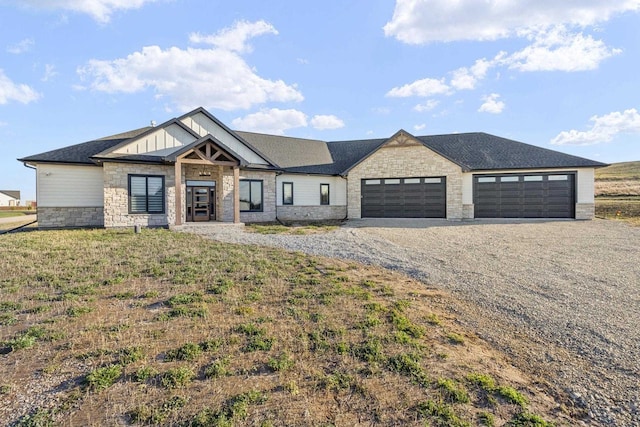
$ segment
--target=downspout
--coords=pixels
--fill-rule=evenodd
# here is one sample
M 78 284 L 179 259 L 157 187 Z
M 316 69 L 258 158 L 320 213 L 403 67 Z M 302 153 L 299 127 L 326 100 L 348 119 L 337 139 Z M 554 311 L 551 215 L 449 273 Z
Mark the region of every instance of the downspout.
M 278 170 L 275 174 L 274 179 L 274 186 L 276 197 L 274 198 L 275 208 L 275 214 L 276 212 L 275 218 L 278 223 L 282 225 L 286 225 L 278 218 L 278 199 L 277 194 L 278 190 L 277 185 L 277 177 L 283 174 L 282 170 Z
M 346 193 L 345 191 L 346 197 L 346 210 L 345 217 L 341 220 L 344 221 L 348 220 L 348 210 L 349 204 L 348 200 L 349 193 L 348 180 L 347 175 L 338 175 L 342 178 L 346 180 Z
M 33 166 L 28 165 L 26 162 L 23 162 L 23 165 L 28 168 L 33 169 L 36 173 L 35 172 L 36 178 L 36 214 L 37 216 L 38 194 L 38 177 L 37 168 Z

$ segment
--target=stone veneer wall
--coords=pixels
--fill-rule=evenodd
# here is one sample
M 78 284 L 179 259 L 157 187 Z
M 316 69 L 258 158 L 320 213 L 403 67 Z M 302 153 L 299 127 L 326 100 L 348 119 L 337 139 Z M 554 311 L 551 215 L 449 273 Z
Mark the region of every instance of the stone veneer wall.
M 104 174 L 104 227 L 124 227 L 136 225 L 147 226 L 167 226 L 175 223 L 175 183 L 173 166 L 138 164 L 105 162 L 103 166 Z M 128 174 L 153 175 L 163 175 L 165 179 L 165 214 L 130 214 L 128 203 Z
M 38 207 L 37 212 L 38 228 L 92 227 L 103 227 L 104 223 L 104 215 L 102 207 Z
M 474 204 L 463 204 L 463 219 L 473 219 L 475 216 Z
M 324 205 L 320 206 L 298 206 L 284 205 L 282 206 L 277 206 L 277 216 L 279 220 L 286 221 L 296 221 L 294 220 L 309 221 L 336 220 L 340 220 L 345 218 L 347 214 L 347 206 L 328 206 Z
M 577 203 L 575 209 L 575 219 L 582 220 L 592 220 L 595 216 L 595 204 L 591 203 Z
M 352 219 L 361 218 L 361 179 L 424 177 L 446 176 L 446 211 L 447 219 L 463 219 L 462 192 L 462 171 L 460 167 L 429 149 L 421 144 L 416 143 L 404 145 L 393 145 L 394 139 L 377 151 L 350 171 L 348 175 L 348 217 Z
M 276 221 L 276 176 L 275 172 L 252 171 L 246 170 L 240 170 L 240 180 L 244 179 L 263 180 L 263 212 L 240 212 L 240 219 L 242 223 L 261 222 L 271 222 Z M 230 169 L 231 179 L 231 216 L 230 220 L 233 221 L 233 201 L 232 197 L 233 189 L 233 171 Z M 225 213 L 226 211 L 226 197 L 225 199 Z M 225 181 L 225 191 L 227 185 Z M 227 220 L 225 216 L 225 221 Z

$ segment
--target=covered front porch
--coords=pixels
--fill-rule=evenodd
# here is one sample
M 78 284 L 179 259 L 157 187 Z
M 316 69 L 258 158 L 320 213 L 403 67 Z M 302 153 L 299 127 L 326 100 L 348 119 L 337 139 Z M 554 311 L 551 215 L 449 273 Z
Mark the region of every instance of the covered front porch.
M 190 222 L 225 222 L 240 223 L 240 199 L 239 195 L 240 181 L 240 167 L 244 164 L 243 160 L 210 136 L 207 136 L 173 154 L 175 171 L 175 226 Z

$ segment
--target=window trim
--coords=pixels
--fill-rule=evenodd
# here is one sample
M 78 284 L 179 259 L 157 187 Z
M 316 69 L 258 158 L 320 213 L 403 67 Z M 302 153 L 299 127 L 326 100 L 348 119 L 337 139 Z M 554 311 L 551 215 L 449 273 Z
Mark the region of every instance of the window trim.
M 128 213 L 136 215 L 152 215 L 156 214 L 160 215 L 166 213 L 166 195 L 165 176 L 163 175 L 132 174 L 128 174 Z M 132 203 L 131 180 L 136 177 L 139 178 L 145 178 L 145 211 L 134 211 L 132 208 Z M 161 178 L 162 196 L 162 211 L 149 211 L 149 186 L 148 179 L 151 178 Z
M 289 205 L 294 205 L 294 183 L 289 181 L 287 182 L 282 182 L 282 205 L 291 206 Z M 290 185 L 291 187 L 291 200 L 290 202 L 286 202 L 285 195 L 285 187 L 287 186 Z
M 321 183 L 320 186 L 320 205 L 330 205 L 330 184 L 326 183 Z M 325 204 L 323 201 L 323 187 L 326 186 L 327 190 L 327 199 Z
M 251 207 L 252 191 L 252 187 L 251 182 L 259 182 L 261 190 L 261 200 L 260 209 L 254 209 L 244 210 L 240 209 L 240 213 L 249 213 L 264 212 L 264 181 L 259 179 L 240 179 L 239 184 L 242 182 L 249 182 L 249 204 Z M 238 196 L 240 191 L 240 188 L 238 188 Z

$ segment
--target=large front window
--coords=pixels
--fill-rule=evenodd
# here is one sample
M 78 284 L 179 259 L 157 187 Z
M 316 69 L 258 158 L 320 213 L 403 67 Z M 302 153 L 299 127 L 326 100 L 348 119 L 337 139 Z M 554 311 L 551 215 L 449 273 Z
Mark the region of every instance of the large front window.
M 239 190 L 240 208 L 241 212 L 263 212 L 263 180 L 240 180 L 240 192 Z
M 164 208 L 165 202 L 164 198 L 165 190 L 164 176 L 155 176 L 129 175 L 129 212 L 139 214 L 164 213 Z
M 320 204 L 323 205 L 329 205 L 330 203 L 330 185 L 328 184 L 320 184 Z

